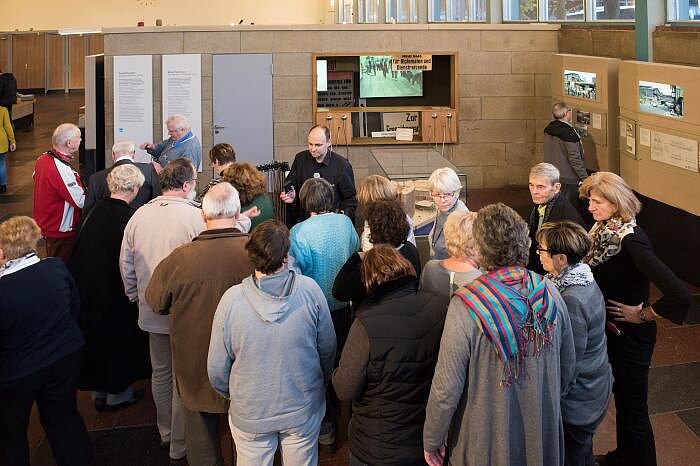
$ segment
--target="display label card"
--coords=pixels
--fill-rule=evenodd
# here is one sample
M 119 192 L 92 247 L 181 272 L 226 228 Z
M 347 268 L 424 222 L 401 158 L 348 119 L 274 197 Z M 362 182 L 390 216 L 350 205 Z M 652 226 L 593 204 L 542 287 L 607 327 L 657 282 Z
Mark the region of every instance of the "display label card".
M 639 132 L 640 136 L 640 146 L 643 146 L 650 147 L 651 143 L 651 133 L 650 129 L 641 127 L 640 128 Z
M 432 54 L 397 54 L 392 56 L 392 62 L 391 67 L 393 71 L 428 71 L 432 70 Z
M 685 138 L 655 131 L 651 131 L 651 159 L 694 172 L 698 172 L 698 144 L 697 140 Z
M 412 141 L 413 139 L 413 129 L 411 128 L 396 128 L 396 140 L 399 141 Z
M 592 113 L 592 127 L 595 129 L 602 129 L 602 115 L 598 113 Z

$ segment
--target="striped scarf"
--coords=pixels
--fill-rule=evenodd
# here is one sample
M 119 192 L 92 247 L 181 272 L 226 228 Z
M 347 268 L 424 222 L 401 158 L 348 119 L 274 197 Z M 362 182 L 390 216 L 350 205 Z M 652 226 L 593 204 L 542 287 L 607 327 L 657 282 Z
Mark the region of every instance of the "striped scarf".
M 533 356 L 538 358 L 543 347 L 548 348 L 551 344 L 554 322 L 557 316 L 557 305 L 548 291 L 543 277 L 522 267 L 506 267 L 487 272 L 455 292 L 464 303 L 472 318 L 480 324 L 484 334 L 490 341 L 504 365 L 501 385 L 510 386 L 512 382 L 525 375 L 525 358 L 529 355 L 527 350 L 529 343 L 533 344 Z M 527 295 L 521 294 L 520 289 L 526 290 Z

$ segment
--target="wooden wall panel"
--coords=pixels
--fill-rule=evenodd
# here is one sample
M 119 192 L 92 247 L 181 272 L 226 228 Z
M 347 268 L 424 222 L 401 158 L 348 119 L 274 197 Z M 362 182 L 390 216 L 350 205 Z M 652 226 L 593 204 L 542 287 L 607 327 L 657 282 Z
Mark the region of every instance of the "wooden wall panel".
M 69 89 L 80 89 L 84 88 L 84 67 L 86 44 L 87 39 L 81 35 L 80 36 L 72 35 L 67 37 L 69 38 Z
M 48 89 L 65 89 L 65 36 L 54 34 L 47 34 L 48 50 Z
M 45 37 L 43 33 L 32 33 L 30 34 L 13 34 L 12 47 L 12 59 L 13 63 L 12 70 L 16 78 L 19 89 L 40 88 L 45 88 L 45 60 L 46 56 L 45 49 Z
M 11 67 L 9 61 L 9 52 L 10 36 L 6 34 L 0 34 L 0 68 L 3 72 L 10 71 Z
M 88 34 L 88 53 L 85 55 L 92 55 L 104 53 L 104 34 Z

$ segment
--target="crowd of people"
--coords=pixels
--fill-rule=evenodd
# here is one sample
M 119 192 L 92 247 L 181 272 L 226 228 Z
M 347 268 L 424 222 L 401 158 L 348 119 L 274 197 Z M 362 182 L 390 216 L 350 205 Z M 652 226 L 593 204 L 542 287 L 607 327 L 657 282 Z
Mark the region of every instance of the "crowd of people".
M 596 172 L 579 180 L 575 200 L 563 191 L 559 168 L 546 162 L 535 165 L 528 176 L 533 208 L 527 220 L 501 202 L 470 212 L 461 197 L 463 186 L 452 168 L 439 168 L 428 178 L 436 215 L 429 236 L 429 260 L 422 264 L 411 223 L 391 182 L 377 174 L 360 181 L 357 191 L 350 162 L 331 150 L 328 129 L 317 126 L 309 131 L 308 150 L 298 153 L 280 198 L 290 209 L 291 229 L 277 218 L 264 180 L 253 165 L 237 162 L 232 146 L 219 143 L 208 156 L 219 177 L 197 192 L 197 157 L 181 157 L 192 140 L 189 126 L 173 116 L 167 120 L 171 143 L 141 145 L 160 162 L 134 164 L 135 144 L 124 140 L 113 145 L 114 166 L 91 177 L 86 191 L 70 163 L 81 139 L 76 127 L 65 123 L 54 131 L 52 149 L 38 157 L 35 178 L 35 218 L 16 216 L 0 224 L 0 458 L 7 465 L 29 465 L 26 429 L 34 401 L 58 465 L 94 465 L 92 447 L 76 403 L 76 388 L 90 391 L 96 411 L 116 411 L 139 402 L 145 393 L 132 389 L 136 381 L 150 378 L 161 442 L 173 465 L 223 465 L 218 419 L 227 412 L 238 465 L 272 465 L 279 447 L 284 465 L 318 465 L 318 450 L 334 451 L 342 401 L 352 403 L 348 433 L 349 465 L 526 465 L 656 465 L 655 443 L 647 409 L 648 375 L 658 316 L 682 323 L 691 301 L 681 281 L 654 254 L 649 240 L 635 219 L 642 206 L 623 178 L 611 172 Z M 617 449 L 594 460 L 592 440 L 613 396 L 616 410 Z M 650 282 L 664 294 L 657 302 L 649 303 Z M 36 246 L 43 235 L 49 258 L 39 259 Z M 592 218 L 580 215 L 583 204 Z

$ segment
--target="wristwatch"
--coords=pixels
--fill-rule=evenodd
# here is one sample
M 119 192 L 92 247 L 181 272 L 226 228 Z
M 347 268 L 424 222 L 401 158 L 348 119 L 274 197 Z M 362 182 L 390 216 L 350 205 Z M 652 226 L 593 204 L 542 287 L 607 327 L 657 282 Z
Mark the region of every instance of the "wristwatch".
M 642 308 L 639 313 L 639 315 L 640 319 L 644 322 L 648 322 L 648 321 L 652 320 L 652 319 L 648 317 L 648 315 L 647 308 Z

